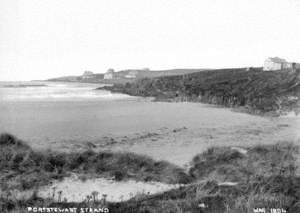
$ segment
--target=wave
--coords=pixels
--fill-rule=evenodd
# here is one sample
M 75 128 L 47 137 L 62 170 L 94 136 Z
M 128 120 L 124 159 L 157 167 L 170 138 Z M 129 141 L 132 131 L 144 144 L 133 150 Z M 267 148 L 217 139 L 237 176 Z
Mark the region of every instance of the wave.
M 63 100 L 84 100 L 88 99 L 93 100 L 109 100 L 122 99 L 130 97 L 129 95 L 111 93 L 110 91 L 100 90 L 94 90 L 98 85 L 71 84 L 55 84 L 51 83 L 51 84 L 16 84 L 11 84 L 3 85 L 0 89 L 0 100 L 5 101 L 27 101 L 25 100 L 34 101 L 45 101 L 52 100 L 56 101 Z
M 16 101 L 21 100 L 19 101 L 26 100 L 56 100 L 60 99 L 62 100 L 66 100 L 71 99 L 69 100 L 82 99 L 95 99 L 99 100 L 100 99 L 106 100 L 119 99 L 123 99 L 128 98 L 131 96 L 120 94 L 95 94 L 50 94 L 46 95 L 42 94 L 42 95 L 17 95 L 10 96 L 8 95 L 4 97 L 1 97 L 0 99 L 5 100 L 9 100 L 13 101 L 14 100 Z
M 41 84 L 30 84 L 32 85 L 22 84 L 17 85 L 11 84 L 13 85 L 4 85 L 1 87 L 8 88 L 19 88 L 34 87 L 47 87 L 47 85 Z

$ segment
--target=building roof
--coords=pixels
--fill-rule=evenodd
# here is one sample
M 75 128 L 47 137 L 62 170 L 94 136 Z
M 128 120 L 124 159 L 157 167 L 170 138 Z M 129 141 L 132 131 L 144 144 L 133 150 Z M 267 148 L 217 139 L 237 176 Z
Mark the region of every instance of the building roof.
M 86 71 L 82 74 L 85 76 L 86 75 L 93 75 L 94 73 L 90 71 Z
M 110 74 L 114 73 L 114 70 L 112 69 L 108 69 L 106 73 L 106 74 Z
M 288 62 L 284 59 L 277 57 L 269 57 L 268 59 L 273 62 L 278 63 L 285 63 Z

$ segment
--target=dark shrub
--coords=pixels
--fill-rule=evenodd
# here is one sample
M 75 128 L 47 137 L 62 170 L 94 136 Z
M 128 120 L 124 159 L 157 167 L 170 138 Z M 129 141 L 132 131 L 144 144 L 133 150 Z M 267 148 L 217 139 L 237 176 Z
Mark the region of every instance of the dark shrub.
M 71 169 L 76 169 L 80 167 L 81 165 L 86 164 L 90 161 L 89 160 L 95 156 L 95 152 L 89 150 L 81 153 L 76 153 L 68 154 L 68 167 Z
M 192 182 L 192 178 L 187 174 L 182 171 L 177 171 L 176 173 L 174 172 L 176 174 L 176 178 L 175 176 L 176 180 L 173 182 L 183 184 L 187 184 L 191 182 Z
M 217 169 L 224 166 L 225 165 L 235 165 L 243 159 L 246 157 L 241 153 L 236 150 L 230 149 L 232 148 L 218 147 L 212 147 L 214 148 L 210 148 L 206 151 L 205 152 L 194 157 L 192 161 L 192 166 L 189 172 L 192 177 L 197 178 L 201 178 L 206 177 L 212 172 L 217 171 Z M 222 170 L 219 171 L 222 173 Z
M 113 157 L 113 153 L 109 152 L 100 152 L 102 153 L 98 153 L 96 158 L 98 159 L 96 160 L 100 160 L 107 159 Z
M 64 167 L 67 162 L 66 163 L 66 159 L 65 154 L 61 153 L 57 154 L 58 153 L 50 153 L 52 154 L 48 155 L 47 159 L 46 159 L 52 167 L 59 168 Z
M 28 148 L 30 147 L 27 145 L 22 141 L 18 139 L 14 136 L 10 134 L 6 133 L 2 133 L 4 134 L 0 134 L 0 146 L 14 146 L 14 145 L 19 147 Z
M 98 161 L 95 166 L 95 169 L 96 173 L 102 173 L 103 172 L 108 171 L 108 169 L 105 163 L 101 161 Z
M 115 171 L 114 170 L 113 175 L 116 181 L 121 181 L 125 178 L 126 174 L 126 172 L 122 171 Z
M 18 140 L 15 138 L 16 137 L 12 135 L 7 133 L 4 133 L 0 135 L 0 145 L 16 145 Z

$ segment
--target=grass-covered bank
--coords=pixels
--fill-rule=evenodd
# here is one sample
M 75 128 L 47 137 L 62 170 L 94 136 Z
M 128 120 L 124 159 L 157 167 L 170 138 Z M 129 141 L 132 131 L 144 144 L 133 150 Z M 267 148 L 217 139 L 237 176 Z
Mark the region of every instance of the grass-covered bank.
M 157 195 L 142 197 L 134 199 L 125 203 L 114 203 L 109 206 L 115 212 L 195 212 L 228 213 L 252 213 L 254 208 L 266 208 L 268 213 L 271 208 L 283 209 L 288 212 L 295 213 L 300 212 L 300 177 L 296 175 L 296 170 L 298 166 L 295 161 L 299 151 L 297 147 L 291 144 L 277 144 L 275 145 L 260 145 L 245 149 L 224 147 L 212 148 L 194 157 L 191 163 L 191 167 L 189 173 L 194 180 L 192 184 Z
M 144 156 L 122 153 L 109 153 L 104 152 L 96 153 L 91 150 L 86 152 L 66 154 L 49 152 L 45 153 L 35 152 L 23 142 L 8 134 L 2 134 L 0 140 L 1 151 L 0 156 L 1 185 L 0 212 L 6 212 L 10 210 L 16 212 L 25 212 L 24 207 L 31 206 L 80 207 L 107 207 L 110 212 L 207 212 L 215 213 L 220 212 L 243 212 L 248 213 L 253 212 L 253 208 L 263 207 L 268 208 L 281 208 L 293 213 L 300 212 L 300 178 L 297 173 L 296 159 L 299 155 L 299 147 L 286 142 L 273 145 L 259 145 L 252 147 L 213 147 L 204 152 L 197 155 L 192 158 L 189 171 L 185 172 L 180 168 L 166 162 L 158 162 Z M 18 200 L 9 194 L 9 190 L 16 188 L 23 190 L 30 188 L 36 188 L 54 179 L 65 177 L 70 172 L 113 177 L 117 180 L 129 178 L 146 181 L 153 180 L 170 183 L 188 183 L 184 186 L 156 195 L 140 194 L 128 201 L 116 203 L 108 203 L 93 196 L 81 203 L 71 203 L 49 199 L 41 199 L 35 195 L 25 200 Z
M 117 84 L 112 87 L 98 88 L 109 90 L 113 92 L 119 92 L 135 96 L 154 97 L 158 100 L 179 101 L 188 101 L 208 103 L 232 107 L 245 107 L 248 112 L 257 113 L 275 112 L 280 113 L 284 111 L 288 111 L 299 107 L 300 88 L 299 69 L 296 73 L 288 70 L 263 72 L 261 68 L 254 68 L 250 69 L 242 68 L 240 69 L 226 69 L 205 71 L 183 75 L 139 79 L 133 83 L 121 84 Z
M 1 173 L 0 177 L 0 181 L 2 189 L 11 188 L 22 190 L 31 189 L 41 185 L 45 185 L 54 179 L 60 179 L 67 176 L 71 173 L 75 173 L 90 176 L 98 176 L 112 178 L 119 181 L 130 178 L 135 180 L 144 181 L 157 181 L 167 183 L 185 183 L 190 182 L 191 178 L 180 168 L 165 161 L 155 161 L 148 157 L 129 153 L 97 152 L 90 150 L 78 153 L 66 153 L 54 152 L 50 150 L 46 152 L 41 152 L 33 151 L 27 144 L 20 140 L 9 134 L 2 134 L 0 137 L 0 169 Z

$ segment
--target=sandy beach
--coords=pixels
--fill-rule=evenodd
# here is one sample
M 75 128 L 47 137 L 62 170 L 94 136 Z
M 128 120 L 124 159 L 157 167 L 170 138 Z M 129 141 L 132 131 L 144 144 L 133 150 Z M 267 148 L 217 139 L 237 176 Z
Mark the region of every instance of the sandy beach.
M 50 149 L 62 151 L 78 151 L 88 149 L 121 151 L 147 155 L 159 160 L 166 160 L 181 166 L 188 164 L 193 156 L 212 146 L 249 146 L 257 144 L 272 144 L 286 141 L 295 142 L 299 141 L 299 118 L 294 116 L 286 117 L 264 117 L 235 112 L 229 109 L 198 103 L 178 103 L 152 102 L 145 98 L 127 97 L 120 98 L 117 93 L 115 98 L 106 99 L 88 98 L 80 98 L 75 101 L 63 98 L 58 101 L 48 101 L 41 99 L 36 100 L 4 101 L 0 102 L 0 132 L 12 132 L 18 137 L 28 141 L 34 149 Z

